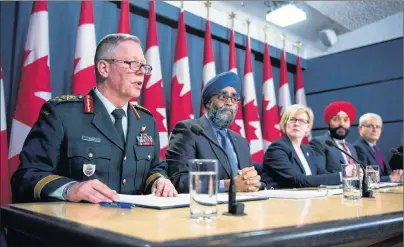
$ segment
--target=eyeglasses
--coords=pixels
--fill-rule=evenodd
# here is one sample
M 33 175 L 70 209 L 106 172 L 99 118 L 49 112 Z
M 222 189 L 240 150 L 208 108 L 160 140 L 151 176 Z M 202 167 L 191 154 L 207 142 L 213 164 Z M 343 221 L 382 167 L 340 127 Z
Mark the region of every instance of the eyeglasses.
M 369 124 L 365 125 L 362 125 L 362 127 L 376 129 L 377 130 L 381 130 L 382 126 L 378 125 Z
M 288 119 L 288 121 L 292 123 L 300 122 L 298 123 L 304 125 L 309 123 L 309 121 L 304 119 L 302 119 L 292 118 L 294 117 Z
M 101 59 L 109 62 L 114 62 L 128 64 L 130 69 L 135 70 L 133 71 L 138 71 L 142 68 L 146 69 L 145 70 L 145 74 L 150 74 L 152 70 L 152 66 L 151 66 L 147 64 L 142 63 L 135 61 L 129 61 L 114 59 Z
M 241 100 L 240 96 L 236 95 L 233 95 L 231 96 L 225 93 L 219 93 L 215 95 L 217 96 L 217 97 L 220 101 L 224 102 L 227 102 L 229 98 L 230 100 L 231 98 L 231 103 L 237 103 Z

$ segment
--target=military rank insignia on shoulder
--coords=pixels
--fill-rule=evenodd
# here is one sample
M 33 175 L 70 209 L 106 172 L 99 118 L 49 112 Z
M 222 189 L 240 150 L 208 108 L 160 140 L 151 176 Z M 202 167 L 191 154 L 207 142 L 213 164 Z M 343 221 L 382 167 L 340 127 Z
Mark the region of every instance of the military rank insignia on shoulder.
M 83 100 L 83 96 L 81 95 L 64 95 L 56 97 L 50 99 L 50 103 L 51 102 L 55 104 L 63 102 L 81 101 Z
M 137 104 L 132 104 L 135 108 L 143 111 L 151 115 L 152 115 L 152 112 L 145 108 Z

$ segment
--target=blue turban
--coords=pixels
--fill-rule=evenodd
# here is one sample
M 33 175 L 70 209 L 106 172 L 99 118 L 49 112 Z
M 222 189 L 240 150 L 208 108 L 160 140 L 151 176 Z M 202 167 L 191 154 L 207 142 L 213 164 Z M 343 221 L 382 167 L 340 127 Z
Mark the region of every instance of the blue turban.
M 219 93 L 222 89 L 227 87 L 231 87 L 235 89 L 238 95 L 240 95 L 241 87 L 241 83 L 239 78 L 237 74 L 233 72 L 224 72 L 222 73 L 217 75 L 207 82 L 202 92 L 202 102 L 205 107 L 209 101 L 215 94 Z

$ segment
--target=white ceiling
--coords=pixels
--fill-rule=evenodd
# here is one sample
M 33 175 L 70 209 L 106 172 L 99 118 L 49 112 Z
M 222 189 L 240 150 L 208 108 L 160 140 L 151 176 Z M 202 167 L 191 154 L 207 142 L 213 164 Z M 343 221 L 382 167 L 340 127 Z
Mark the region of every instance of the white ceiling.
M 251 38 L 264 42 L 265 40 L 272 46 L 282 49 L 284 44 L 281 36 L 284 32 L 287 36 L 284 49 L 289 53 L 297 55 L 297 50 L 294 44 L 299 40 L 302 44 L 299 55 L 305 59 L 309 59 L 390 40 L 396 38 L 403 37 L 403 18 L 404 2 L 399 0 L 330 1 L 295 1 L 297 6 L 305 11 L 307 15 L 307 20 L 285 28 L 279 27 L 266 21 L 265 17 L 269 9 L 268 4 L 272 4 L 272 1 L 254 0 L 247 1 L 213 1 L 210 11 L 210 20 L 227 28 L 231 28 L 230 13 L 235 11 L 236 15 L 234 26 L 234 31 L 244 34 L 249 33 Z M 204 5 L 204 1 L 183 1 L 184 10 L 206 19 L 207 11 Z M 326 29 L 333 29 L 337 36 L 337 41 L 333 47 L 327 47 L 319 40 L 319 32 Z M 177 7 L 181 6 L 181 1 L 164 1 Z M 265 25 L 269 28 L 268 36 L 263 32 Z M 250 29 L 247 29 L 247 20 L 251 21 Z
M 365 1 L 297 1 L 296 5 L 307 13 L 307 20 L 285 28 L 278 27 L 269 23 L 270 29 L 277 29 L 288 34 L 292 34 L 301 40 L 309 51 L 305 50 L 306 58 L 312 58 L 342 51 L 345 49 L 350 49 L 403 36 L 403 19 L 404 1 L 376 0 L 367 0 Z M 213 3 L 219 10 L 229 12 L 235 10 L 259 19 L 266 23 L 265 16 L 269 8 L 265 2 L 272 2 L 270 1 L 222 1 Z M 338 46 L 329 48 L 323 45 L 319 40 L 319 32 L 325 29 L 330 29 L 334 30 L 338 38 L 337 42 Z M 338 42 L 344 42 L 344 44 L 338 44 Z M 379 36 L 383 33 L 383 37 Z

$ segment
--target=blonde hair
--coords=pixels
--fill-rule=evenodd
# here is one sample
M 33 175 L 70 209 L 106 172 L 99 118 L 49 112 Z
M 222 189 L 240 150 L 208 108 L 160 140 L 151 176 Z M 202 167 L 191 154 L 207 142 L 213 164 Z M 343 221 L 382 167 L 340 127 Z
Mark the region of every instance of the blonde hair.
M 280 122 L 280 128 L 283 133 L 287 132 L 286 131 L 286 128 L 287 122 L 290 118 L 296 116 L 297 114 L 306 113 L 306 114 L 308 118 L 308 125 L 309 129 L 306 134 L 307 135 L 308 135 L 313 126 L 314 119 L 314 115 L 311 109 L 311 108 L 305 106 L 300 104 L 296 104 L 289 106 L 282 115 Z

